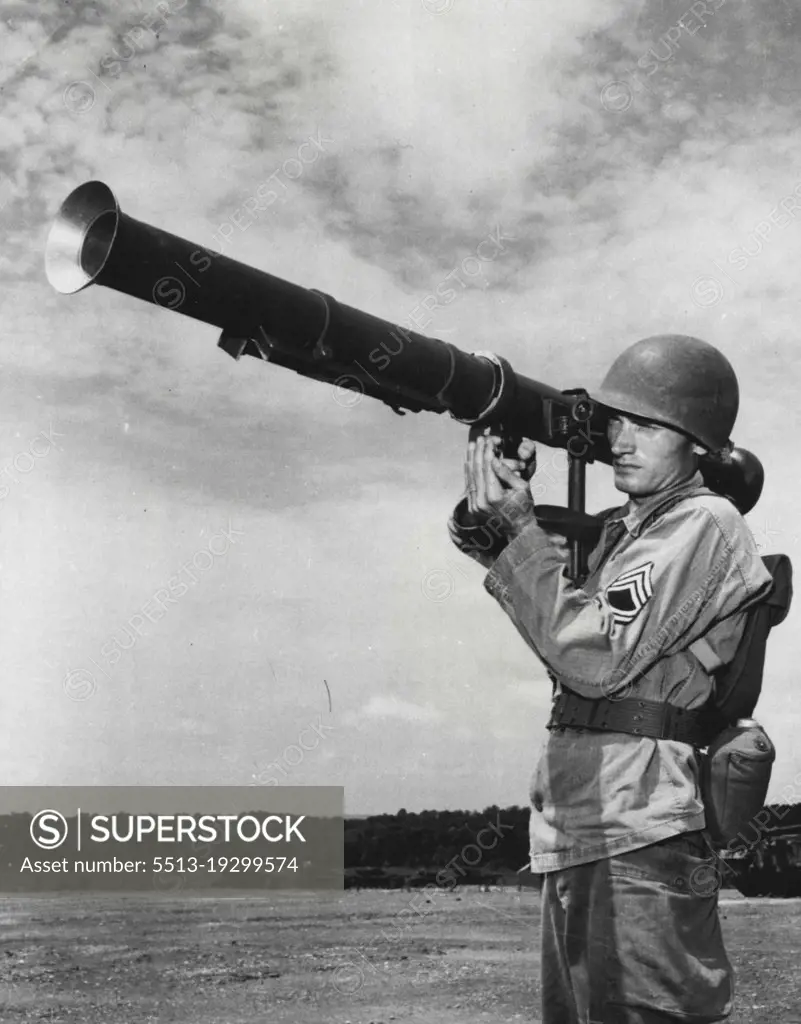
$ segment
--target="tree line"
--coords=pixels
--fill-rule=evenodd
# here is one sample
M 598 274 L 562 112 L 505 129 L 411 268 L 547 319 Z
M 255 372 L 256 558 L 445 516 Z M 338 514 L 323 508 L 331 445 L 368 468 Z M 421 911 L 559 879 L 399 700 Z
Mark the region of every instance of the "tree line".
M 369 886 L 396 887 L 434 884 L 451 887 L 457 884 L 494 884 L 516 882 L 518 872 L 528 861 L 528 826 L 530 809 L 517 806 L 503 808 L 493 805 L 481 811 L 460 810 L 408 812 L 403 808 L 395 814 L 374 815 L 361 819 L 345 819 L 345 886 Z

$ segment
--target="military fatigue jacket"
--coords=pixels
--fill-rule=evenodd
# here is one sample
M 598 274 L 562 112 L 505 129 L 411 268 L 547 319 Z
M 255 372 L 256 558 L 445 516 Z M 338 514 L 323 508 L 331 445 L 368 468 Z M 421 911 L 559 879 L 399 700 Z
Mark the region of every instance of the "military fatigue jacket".
M 702 479 L 699 472 L 691 480 L 645 500 L 606 513 L 602 537 L 589 558 L 589 575 L 579 588 L 566 576 L 566 557 L 533 520 L 495 557 L 498 550 L 477 544 L 478 529 L 460 526 L 457 515 L 450 521 L 451 536 L 459 548 L 491 568 L 484 583 L 559 686 L 589 698 L 636 696 L 699 709 L 712 694 L 715 670 L 732 659 L 743 632 L 746 608 L 770 589 L 771 579 L 742 516 L 726 498 L 701 492 Z M 549 731 L 531 786 L 531 867 L 536 872 L 546 872 L 640 848 L 678 833 L 705 827 L 697 754 L 689 744 L 622 733 L 567 729 Z M 671 494 L 683 499 L 655 518 L 652 514 Z

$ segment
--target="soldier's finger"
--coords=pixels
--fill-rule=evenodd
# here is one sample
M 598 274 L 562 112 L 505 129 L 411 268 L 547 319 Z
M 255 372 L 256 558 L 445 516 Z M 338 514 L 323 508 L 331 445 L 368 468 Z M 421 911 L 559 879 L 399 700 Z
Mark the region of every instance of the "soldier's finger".
M 499 479 L 496 469 L 496 463 L 499 461 L 495 452 L 495 447 L 488 443 L 485 447 L 483 455 L 483 469 L 487 498 L 490 503 L 498 501 L 503 495 L 504 489 Z
M 515 473 L 500 460 L 496 458 L 493 461 L 493 470 L 497 478 L 511 488 L 520 491 L 527 489 L 527 485 L 521 478 L 519 474 Z
M 491 511 L 493 504 L 500 496 L 502 491 L 492 466 L 494 458 L 494 446 L 490 438 L 486 438 L 481 455 L 481 477 L 484 493 L 485 511 Z
M 466 454 L 464 464 L 465 489 L 468 507 L 471 512 L 476 512 L 475 503 L 476 485 L 474 469 L 474 445 L 471 446 Z
M 524 439 L 518 447 L 518 456 L 523 463 L 523 467 L 521 470 L 522 479 L 528 482 L 535 474 L 537 466 L 537 460 L 536 443 L 528 439 Z
M 477 501 L 478 479 L 477 475 L 478 457 L 477 451 L 481 439 L 481 435 L 474 426 L 470 432 L 470 438 L 468 443 L 465 461 L 465 477 L 468 496 L 468 506 L 471 512 L 477 512 Z
M 480 438 L 477 438 L 475 443 L 470 447 L 469 465 L 469 469 L 471 481 L 473 506 L 471 510 L 475 512 L 480 510 L 480 503 L 481 483 L 479 469 L 479 460 Z

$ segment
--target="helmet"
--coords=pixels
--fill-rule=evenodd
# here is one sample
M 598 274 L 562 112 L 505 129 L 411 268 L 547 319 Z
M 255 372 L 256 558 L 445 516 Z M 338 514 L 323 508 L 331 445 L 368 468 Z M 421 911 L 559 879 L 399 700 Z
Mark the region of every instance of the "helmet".
M 696 338 L 682 335 L 659 335 L 636 342 L 617 357 L 598 390 L 591 395 L 595 401 L 611 409 L 652 420 L 683 432 L 711 451 L 716 451 L 726 447 L 738 412 L 739 390 L 736 376 L 730 363 L 718 349 Z

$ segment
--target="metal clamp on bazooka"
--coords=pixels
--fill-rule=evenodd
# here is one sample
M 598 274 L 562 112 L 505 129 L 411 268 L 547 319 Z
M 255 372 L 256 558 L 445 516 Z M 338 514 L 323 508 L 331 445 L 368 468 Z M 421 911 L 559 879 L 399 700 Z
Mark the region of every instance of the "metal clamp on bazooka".
M 506 452 L 515 449 L 519 439 L 526 438 L 568 451 L 568 509 L 541 506 L 537 513 L 544 525 L 562 532 L 571 540 L 571 576 L 581 576 L 585 550 L 596 534 L 595 518 L 584 515 L 586 464 L 596 460 L 611 464 L 604 410 L 583 390 L 560 391 L 516 373 L 506 359 L 487 353 L 466 354 L 453 345 L 415 333 L 341 303 L 317 291 L 305 289 L 125 215 L 111 190 L 102 182 L 92 180 L 75 189 L 63 203 L 49 233 L 45 257 L 47 278 L 58 292 L 69 295 L 95 282 L 157 305 L 164 306 L 222 329 L 219 345 L 236 359 L 249 354 L 315 379 L 355 390 L 386 403 L 395 411 L 448 413 L 462 424 L 491 426 L 501 434 Z M 700 466 L 707 487 L 728 496 L 744 514 L 756 504 L 762 489 L 763 473 L 758 458 L 738 447 L 723 459 L 703 455 Z M 184 270 L 189 287 L 176 278 L 176 266 Z

